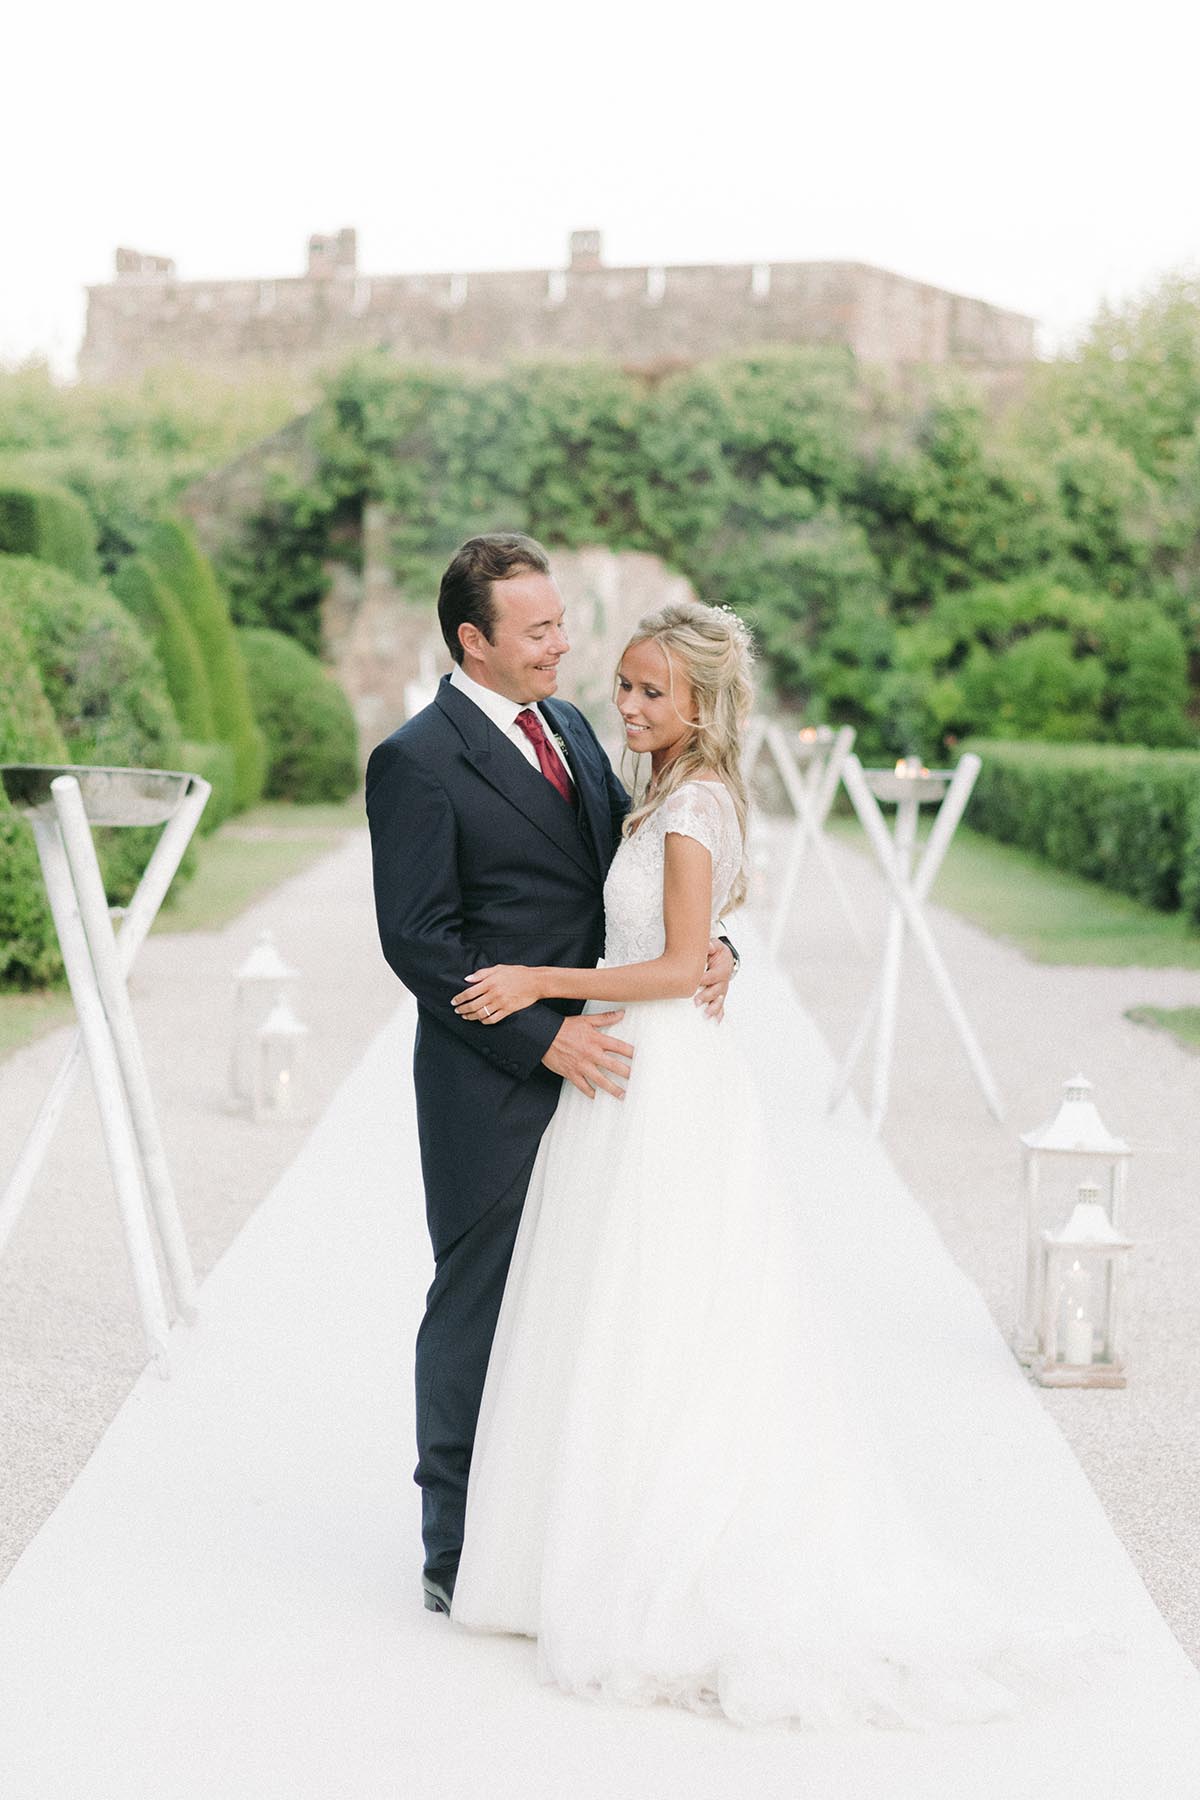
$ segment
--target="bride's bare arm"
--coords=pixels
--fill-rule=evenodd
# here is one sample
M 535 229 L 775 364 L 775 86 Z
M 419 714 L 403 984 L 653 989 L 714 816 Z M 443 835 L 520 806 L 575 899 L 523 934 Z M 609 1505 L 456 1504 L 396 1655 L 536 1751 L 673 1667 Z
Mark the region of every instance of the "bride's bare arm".
M 527 968 L 519 965 L 496 965 L 466 977 L 468 985 L 452 1001 L 457 1015 L 486 1024 L 498 1024 L 511 1014 L 544 999 L 602 999 L 620 1003 L 691 996 L 699 987 L 705 971 L 711 928 L 712 861 L 710 851 L 694 838 L 668 831 L 664 847 L 663 914 L 666 941 L 663 953 L 651 961 L 598 969 Z

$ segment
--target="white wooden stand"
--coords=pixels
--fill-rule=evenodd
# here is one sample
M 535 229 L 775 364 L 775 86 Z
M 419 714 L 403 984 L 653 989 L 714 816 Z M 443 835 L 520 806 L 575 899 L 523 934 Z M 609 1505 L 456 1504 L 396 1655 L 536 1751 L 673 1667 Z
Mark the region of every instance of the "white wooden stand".
M 127 976 L 156 916 L 212 790 L 200 777 L 174 772 L 11 765 L 0 770 L 9 800 L 31 823 L 80 1028 L 39 1111 L 0 1198 L 0 1254 L 20 1216 L 78 1075 L 81 1048 L 86 1050 L 120 1213 L 148 1355 L 162 1376 L 169 1374 L 167 1339 L 169 1323 L 143 1196 L 148 1196 L 179 1316 L 195 1319 L 195 1283 L 126 985 Z M 114 935 L 90 827 L 94 825 L 164 824 L 165 828 L 124 917 L 119 936 Z
M 811 846 L 834 892 L 859 947 L 865 949 L 865 940 L 836 867 L 824 828 L 855 739 L 855 729 L 844 725 L 836 733 L 826 727 L 808 737 L 787 733 L 779 723 L 755 717 L 749 724 L 742 766 L 748 786 L 763 749 L 768 750 L 783 783 L 794 816 L 785 869 L 773 915 L 769 943 L 771 954 L 778 955 L 789 922 L 803 862 Z
M 954 771 L 903 775 L 891 770 L 864 770 L 853 753 L 846 760 L 841 775 L 893 896 L 878 980 L 830 1094 L 830 1111 L 841 1102 L 872 1029 L 876 1027 L 869 1122 L 872 1133 L 878 1133 L 887 1110 L 896 1026 L 896 1014 L 904 937 L 910 931 L 921 953 L 991 1113 L 999 1120 L 1004 1115 L 998 1091 L 965 1011 L 954 988 L 923 909 L 963 813 L 981 766 L 978 756 L 965 754 Z M 920 805 L 938 803 L 938 811 L 924 853 L 913 868 Z M 879 807 L 879 799 L 896 803 L 894 835 L 890 834 Z

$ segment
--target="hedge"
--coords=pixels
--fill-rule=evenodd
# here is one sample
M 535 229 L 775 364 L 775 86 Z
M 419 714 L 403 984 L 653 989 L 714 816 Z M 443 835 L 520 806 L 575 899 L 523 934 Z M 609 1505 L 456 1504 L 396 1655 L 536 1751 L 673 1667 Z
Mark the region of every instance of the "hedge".
M 209 835 L 230 816 L 234 809 L 236 775 L 234 755 L 230 746 L 222 743 L 184 742 L 179 751 L 179 767 L 210 782 L 212 790 L 198 827 L 200 835 Z
M 136 555 L 125 562 L 112 582 L 114 592 L 156 650 L 180 728 L 186 738 L 207 744 L 216 738 L 212 694 L 198 639 L 176 596 L 150 563 Z
M 94 580 L 99 573 L 94 522 L 84 504 L 66 489 L 50 486 L 36 486 L 0 479 L 0 553 L 32 557 L 51 564 L 84 581 Z
M 1057 867 L 1101 883 L 1155 907 L 1169 911 L 1182 906 L 1200 923 L 1200 752 L 1147 749 L 1121 746 L 974 740 L 964 746 L 979 753 L 983 764 L 969 807 L 969 824 L 990 836 L 1035 852 Z
M 255 715 L 266 739 L 268 764 L 264 794 L 303 803 L 341 800 L 355 790 L 359 779 L 356 723 L 347 697 L 322 664 L 293 639 L 269 628 L 242 628 L 237 635 L 242 648 Z
M 265 745 L 254 719 L 240 648 L 230 618 L 227 601 L 190 528 L 179 520 L 164 520 L 154 527 L 142 546 L 142 555 L 155 569 L 176 598 L 199 643 L 211 690 L 216 739 L 233 747 L 236 775 L 235 804 L 238 811 L 253 804 L 261 796 L 266 763 Z
M 180 748 L 178 729 L 157 657 L 127 613 L 107 588 L 82 584 L 47 564 L 26 558 L 0 557 L 0 615 L 21 634 L 62 737 L 68 762 L 179 768 Z M 122 903 L 130 898 L 159 830 L 126 828 L 97 834 L 110 901 Z
M 32 831 L 27 822 L 12 811 L 0 788 L 0 986 L 24 988 L 49 984 L 63 974 L 56 935 L 45 897 Z M 25 642 L 12 613 L 0 605 L 0 762 L 63 762 L 66 758 L 66 748 Z

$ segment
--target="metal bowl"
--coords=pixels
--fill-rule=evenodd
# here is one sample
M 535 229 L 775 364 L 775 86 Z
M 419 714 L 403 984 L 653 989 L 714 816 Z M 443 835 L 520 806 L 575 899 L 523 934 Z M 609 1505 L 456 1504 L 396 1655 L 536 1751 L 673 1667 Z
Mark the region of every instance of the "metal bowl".
M 194 776 L 186 772 L 99 766 L 0 764 L 0 778 L 11 807 L 25 815 L 54 813 L 51 783 L 59 776 L 72 776 L 78 781 L 88 822 L 95 826 L 152 826 L 166 823 L 178 809 Z
M 945 771 L 932 771 L 922 775 L 909 776 L 901 775 L 890 769 L 869 769 L 864 771 L 868 786 L 877 800 L 886 803 L 896 803 L 914 799 L 921 803 L 928 803 L 942 798 L 950 784 L 951 774 Z

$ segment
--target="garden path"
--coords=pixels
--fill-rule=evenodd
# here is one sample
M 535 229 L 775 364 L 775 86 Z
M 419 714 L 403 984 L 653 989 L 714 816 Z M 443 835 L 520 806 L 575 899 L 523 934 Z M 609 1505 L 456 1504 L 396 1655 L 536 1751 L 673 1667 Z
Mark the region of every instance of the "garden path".
M 861 1141 L 865 1227 L 888 1252 L 916 1244 L 929 1279 L 917 1301 L 943 1343 L 926 1412 L 943 1460 L 930 1463 L 940 1518 L 1028 1591 L 1103 1612 L 1137 1640 L 1140 1656 L 1117 1688 L 1063 1715 L 971 1734 L 867 1734 L 833 1743 L 783 1733 L 745 1734 L 693 1718 L 592 1709 L 537 1688 L 527 1645 L 467 1640 L 416 1606 L 417 1501 L 410 1480 L 409 1342 L 428 1273 L 405 1072 L 412 1015 L 396 996 L 373 951 L 363 839 L 357 838 L 208 945 L 161 938 L 162 962 L 143 966 L 139 1010 L 174 1020 L 154 1059 L 190 1230 L 208 1274 L 200 1326 L 175 1331 L 177 1370 L 169 1384 L 142 1374 L 77 1480 L 86 1451 L 64 1458 L 58 1505 L 0 1591 L 0 1765 L 19 1800 L 206 1799 L 260 1800 L 460 1793 L 485 1770 L 497 1795 L 716 1796 L 757 1793 L 1028 1800 L 1084 1782 L 1099 1796 L 1185 1791 L 1200 1754 L 1200 1682 L 1173 1644 L 1040 1398 L 1075 1442 L 1103 1499 L 1106 1481 L 1129 1498 L 1113 1517 L 1137 1563 L 1167 1576 L 1151 1552 L 1160 1537 L 1173 1546 L 1177 1594 L 1195 1527 L 1183 1470 L 1152 1464 L 1153 1525 L 1134 1504 L 1148 1472 L 1123 1470 L 1109 1445 L 1144 1441 L 1148 1413 L 1175 1433 L 1184 1399 L 1157 1301 L 1191 1239 L 1172 1239 L 1162 1196 L 1186 1176 L 1188 1140 L 1169 1129 L 1198 1064 L 1119 1018 L 1126 979 L 1150 999 L 1146 979 L 1098 972 L 1041 970 L 951 919 L 938 924 L 1019 1125 L 1051 1111 L 1060 1078 L 1084 1059 L 1108 1116 L 1173 1177 L 1136 1185 L 1135 1231 L 1149 1246 L 1132 1385 L 1124 1395 L 1031 1392 L 893 1167 L 906 1174 L 962 1265 L 1003 1313 L 1012 1239 L 1013 1136 L 990 1121 L 915 980 L 906 987 L 907 1051 L 883 1148 Z M 258 922 L 271 922 L 291 955 L 320 977 L 308 1013 L 332 1034 L 321 1063 L 350 1071 L 316 1129 L 267 1144 L 217 1109 L 227 1008 L 183 1012 L 199 972 L 228 971 Z M 803 1129 L 824 1130 L 818 1102 L 830 1061 L 816 1030 L 770 974 L 748 921 L 746 992 L 772 1008 L 773 1095 Z M 796 929 L 790 963 L 807 1004 L 840 1044 L 870 977 L 815 890 Z M 64 1276 L 45 1243 L 25 1312 L 27 1392 L 39 1366 L 53 1387 L 56 1343 L 36 1323 Z M 104 1186 L 85 1108 L 55 1183 Z M 86 1292 L 62 1353 L 104 1355 L 123 1294 L 95 1324 Z M 94 1209 L 59 1224 L 68 1270 L 97 1221 Z M 864 911 L 880 903 L 870 867 L 842 851 Z M 31 1090 L 43 1043 L 7 1064 Z M 122 1285 L 102 1256 L 95 1282 Z M 216 1244 L 237 1237 L 214 1268 Z

